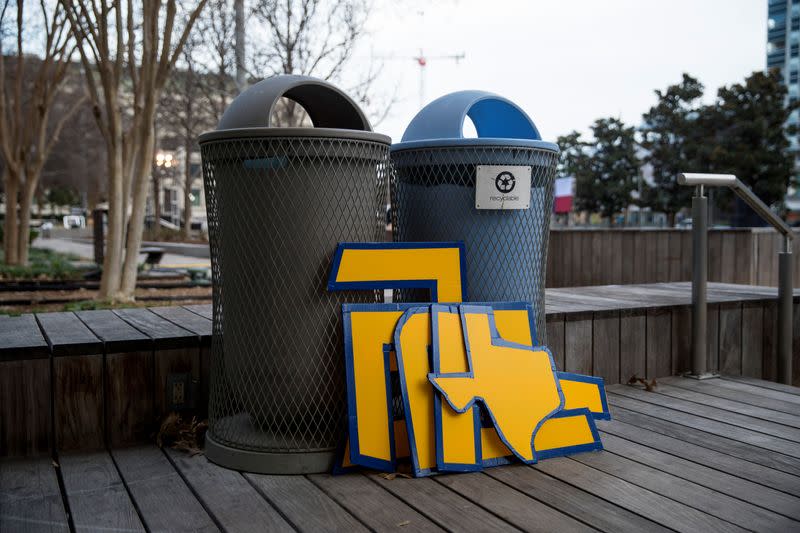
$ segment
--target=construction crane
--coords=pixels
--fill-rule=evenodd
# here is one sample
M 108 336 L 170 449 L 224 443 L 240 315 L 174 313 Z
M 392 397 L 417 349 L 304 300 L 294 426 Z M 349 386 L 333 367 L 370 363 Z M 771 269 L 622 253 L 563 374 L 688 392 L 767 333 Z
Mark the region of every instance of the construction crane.
M 421 48 L 418 56 L 396 56 L 392 55 L 388 56 L 380 57 L 380 59 L 389 60 L 401 60 L 405 61 L 409 59 L 415 61 L 419 68 L 420 75 L 419 80 L 419 105 L 420 109 L 424 106 L 425 102 L 426 73 L 429 60 L 453 60 L 458 65 L 461 60 L 465 59 L 465 53 L 461 52 L 456 54 L 430 56 L 426 56 Z
M 431 56 L 426 56 L 421 48 L 419 54 L 419 55 L 411 58 L 416 61 L 420 69 L 419 90 L 419 105 L 420 109 L 424 106 L 425 102 L 426 74 L 428 60 L 453 60 L 458 65 L 465 57 L 465 53 L 461 52 L 456 54 Z

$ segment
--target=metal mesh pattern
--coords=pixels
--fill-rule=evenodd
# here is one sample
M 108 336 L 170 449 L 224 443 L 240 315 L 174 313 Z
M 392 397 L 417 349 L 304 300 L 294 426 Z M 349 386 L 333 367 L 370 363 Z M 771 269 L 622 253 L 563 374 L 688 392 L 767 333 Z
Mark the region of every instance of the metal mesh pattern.
M 375 303 L 382 295 L 369 292 L 327 292 L 326 285 L 332 256 L 338 242 L 384 240 L 383 210 L 389 171 L 388 146 L 379 142 L 316 137 L 268 137 L 208 141 L 201 144 L 212 262 L 214 319 L 213 332 L 209 430 L 215 441 L 239 449 L 273 453 L 318 452 L 336 449 L 346 411 L 340 314 L 341 304 L 350 302 Z
M 464 240 L 466 247 L 468 301 L 527 301 L 532 303 L 535 312 L 538 342 L 545 342 L 544 290 L 550 217 L 552 210 L 554 178 L 558 154 L 537 147 L 483 146 L 423 148 L 392 152 L 394 170 L 392 188 L 393 240 L 398 241 L 441 241 Z M 515 165 L 532 167 L 530 208 L 525 210 L 475 210 L 476 165 Z M 428 299 L 417 291 L 402 290 L 395 293 L 395 301 L 423 301 Z

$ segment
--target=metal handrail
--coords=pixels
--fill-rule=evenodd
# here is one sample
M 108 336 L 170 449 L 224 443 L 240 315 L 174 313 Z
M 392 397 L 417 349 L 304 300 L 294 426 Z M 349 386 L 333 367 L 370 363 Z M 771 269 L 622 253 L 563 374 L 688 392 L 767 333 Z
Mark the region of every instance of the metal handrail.
M 791 228 L 779 217 L 745 185 L 734 175 L 714 174 L 681 173 L 678 177 L 678 183 L 682 185 L 697 186 L 727 186 L 752 208 L 757 213 L 766 221 L 770 223 L 775 229 L 790 239 L 794 238 Z
M 778 329 L 778 361 L 777 376 L 779 383 L 792 384 L 792 305 L 793 293 L 791 241 L 794 237 L 792 229 L 734 175 L 716 174 L 680 173 L 678 177 L 678 184 L 696 187 L 696 194 L 692 200 L 693 256 L 692 287 L 692 369 L 690 376 L 701 379 L 715 376 L 707 371 L 707 281 L 708 259 L 707 232 L 708 232 L 707 199 L 704 195 L 704 187 L 728 187 L 751 207 L 766 221 L 784 236 L 784 248 L 779 254 Z

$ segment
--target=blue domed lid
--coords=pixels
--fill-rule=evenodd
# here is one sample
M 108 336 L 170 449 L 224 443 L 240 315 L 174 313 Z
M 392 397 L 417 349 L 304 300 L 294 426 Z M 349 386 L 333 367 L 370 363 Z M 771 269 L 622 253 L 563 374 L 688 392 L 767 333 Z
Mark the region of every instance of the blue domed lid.
M 419 111 L 407 128 L 400 143 L 392 145 L 392 151 L 430 147 L 455 146 L 517 146 L 532 147 L 559 152 L 556 144 L 543 141 L 534 123 L 524 111 L 511 101 L 493 93 L 471 90 L 455 92 L 438 98 Z M 463 133 L 464 120 L 467 116 L 471 119 L 478 134 L 478 138 L 464 138 Z

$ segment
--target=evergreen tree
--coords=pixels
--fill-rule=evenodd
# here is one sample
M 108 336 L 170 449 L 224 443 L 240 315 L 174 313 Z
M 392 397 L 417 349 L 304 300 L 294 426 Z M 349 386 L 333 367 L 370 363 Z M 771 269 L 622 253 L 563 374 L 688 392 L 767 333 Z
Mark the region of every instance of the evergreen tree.
M 773 70 L 767 73 L 755 72 L 742 83 L 720 88 L 715 103 L 705 108 L 700 117 L 700 129 L 711 133 L 710 137 L 701 146 L 699 164 L 704 170 L 717 173 L 734 174 L 747 185 L 768 205 L 779 208 L 786 193 L 787 188 L 794 175 L 794 159 L 789 150 L 789 142 L 785 134 L 784 126 L 793 110 L 798 108 L 798 102 L 786 103 L 787 92 L 780 71 Z M 716 197 L 730 208 L 732 195 L 723 189 Z
M 643 115 L 642 138 L 641 146 L 647 150 L 645 161 L 651 165 L 654 183 L 652 187 L 648 187 L 642 199 L 644 204 L 656 211 L 661 211 L 667 214 L 670 226 L 674 223 L 674 216 L 680 209 L 691 205 L 692 188 L 677 184 L 677 173 L 694 171 L 697 163 L 697 150 L 700 140 L 705 136 L 697 119 L 701 110 L 700 99 L 703 94 L 704 87 L 698 80 L 684 73 L 681 83 L 667 87 L 666 91 L 656 90 L 657 104 Z
M 614 224 L 614 215 L 626 208 L 631 202 L 631 193 L 636 187 L 636 181 L 639 171 L 639 162 L 636 152 L 635 128 L 627 126 L 618 118 L 605 118 L 596 120 L 592 127 L 593 141 L 586 143 L 587 149 L 575 158 L 576 196 L 576 205 L 578 209 L 599 213 L 610 220 L 612 227 Z

